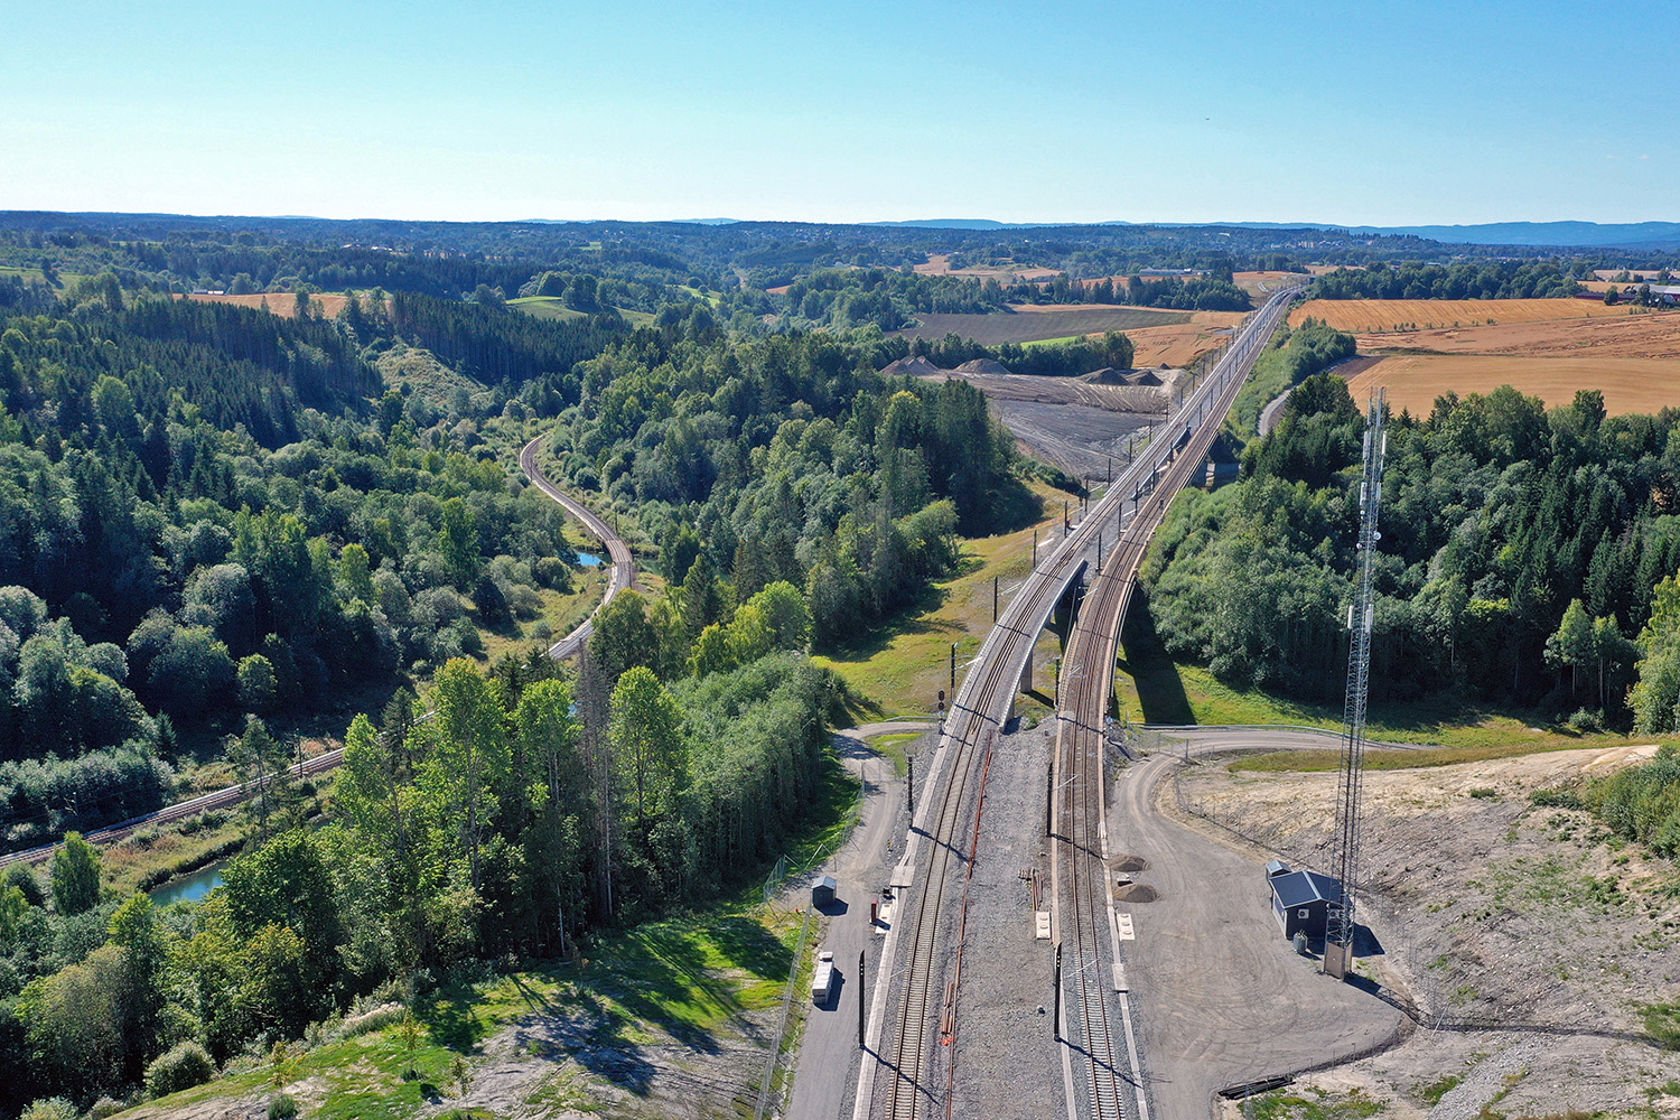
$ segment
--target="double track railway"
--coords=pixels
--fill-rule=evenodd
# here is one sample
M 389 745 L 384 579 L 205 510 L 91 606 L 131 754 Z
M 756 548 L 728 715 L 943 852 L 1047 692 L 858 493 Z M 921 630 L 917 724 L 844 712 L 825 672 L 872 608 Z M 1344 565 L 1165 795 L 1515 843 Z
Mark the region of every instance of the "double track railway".
M 1093 1120 L 1116 1120 L 1129 1115 L 1126 1104 L 1131 1101 L 1139 1120 L 1147 1118 L 1147 1093 L 1139 1075 L 1140 1059 L 1127 1024 L 1126 993 L 1108 862 L 1105 810 L 1104 765 L 1109 744 L 1108 720 L 1121 627 L 1147 546 L 1173 497 L 1200 468 L 1251 364 L 1243 361 L 1216 375 L 1210 396 L 1192 405 L 1199 411 L 1176 455 L 1156 470 L 1130 518 L 1123 518 L 1118 541 L 1091 583 L 1068 641 L 1060 698 L 1054 784 L 1059 793 L 1054 837 L 1056 921 L 1063 949 L 1064 996 L 1074 1013 L 1072 1030 L 1064 1033 L 1071 1061 L 1081 1068 Z M 1263 343 L 1294 293 L 1274 295 L 1251 328 Z M 1117 1033 L 1112 1024 L 1118 1009 L 1125 1030 Z
M 855 1120 L 880 1114 L 903 1120 L 949 1113 L 949 1050 L 930 1046 L 931 1037 L 949 1043 L 954 1028 L 956 985 L 944 981 L 955 947 L 951 945 L 951 887 L 963 877 L 953 873 L 976 854 L 960 850 L 961 839 L 980 806 L 973 779 L 996 733 L 1002 728 L 1039 634 L 1107 541 L 1122 550 L 1110 556 L 1105 572 L 1134 571 L 1147 535 L 1120 536 L 1131 503 L 1131 521 L 1154 527 L 1163 512 L 1149 498 L 1183 485 L 1204 458 L 1233 397 L 1296 293 L 1275 294 L 1243 327 L 1226 354 L 1081 521 L 1034 570 L 988 634 L 945 719 L 919 808 L 913 804 L 911 835 L 902 867 L 912 871 L 896 902 L 901 916 L 892 923 L 883 948 L 854 1108 Z M 1101 819 L 1101 753 L 1092 779 L 1088 768 L 1082 796 L 1092 800 L 1077 813 L 1081 820 Z M 1099 1089 L 1092 1087 L 1103 1108 L 1096 1116 L 1120 1116 L 1126 1094 L 1117 1084 Z M 1101 675 L 1103 704 L 1094 721 L 1100 740 L 1117 623 L 1106 673 L 1086 672 L 1086 677 Z M 1093 940 L 1100 926 L 1089 914 L 1083 928 Z M 1099 575 L 1095 594 L 1101 603 L 1108 581 Z M 1098 896 L 1089 881 L 1082 891 L 1087 903 Z M 909 937 L 903 962 L 896 964 L 903 937 Z M 1160 438 L 1184 424 L 1182 437 Z M 1089 1034 L 1108 1031 L 1093 1021 Z

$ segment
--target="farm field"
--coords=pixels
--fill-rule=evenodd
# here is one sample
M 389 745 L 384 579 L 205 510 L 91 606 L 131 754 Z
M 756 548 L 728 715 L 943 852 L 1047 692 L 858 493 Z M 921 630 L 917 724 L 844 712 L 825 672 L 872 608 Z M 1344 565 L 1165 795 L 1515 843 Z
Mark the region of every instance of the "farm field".
M 198 302 L 224 303 L 257 309 L 264 309 L 288 319 L 296 315 L 296 296 L 292 293 L 272 292 L 247 294 L 191 294 L 185 298 Z M 312 294 L 310 298 L 312 310 L 324 318 L 336 318 L 343 310 L 350 297 L 343 294 Z
M 1233 281 L 1237 287 L 1253 295 L 1266 295 L 1290 283 L 1303 281 L 1305 277 L 1301 273 L 1281 271 L 1248 271 L 1233 273 Z
M 1292 311 L 1288 320 L 1293 327 L 1312 317 L 1340 330 L 1359 332 L 1433 328 L 1619 316 L 1631 314 L 1629 307 L 1573 298 L 1554 299 L 1467 300 L 1310 300 Z
M 1245 313 L 1229 311 L 1198 311 L 1189 314 L 1188 322 L 1140 328 L 1126 331 L 1135 348 L 1134 363 L 1135 368 L 1166 367 L 1181 368 L 1187 366 L 1201 355 L 1222 345 L 1232 331 L 1245 318 Z
M 953 333 L 986 345 L 1027 342 L 1072 337 L 1115 330 L 1127 331 L 1190 321 L 1191 313 L 1099 304 L 1012 305 L 1013 314 L 956 313 L 923 315 L 918 326 L 897 333 L 907 337 L 937 339 Z
M 587 313 L 566 306 L 561 297 L 541 296 L 532 296 L 507 300 L 508 306 L 540 319 L 558 320 L 563 321 L 588 317 Z M 621 316 L 634 327 L 650 324 L 653 318 L 651 314 L 632 310 L 618 309 Z
M 1028 281 L 1049 279 L 1060 274 L 1060 270 L 1050 268 L 1026 266 L 980 266 L 960 268 L 951 268 L 950 254 L 929 254 L 927 262 L 913 266 L 913 272 L 922 275 L 946 275 L 982 279 L 994 279 L 1004 283 L 1020 280 Z
M 1355 334 L 1360 354 L 1396 353 L 1490 354 L 1516 357 L 1589 356 L 1596 358 L 1680 358 L 1680 312 L 1647 312 L 1630 314 L 1412 331 Z
M 1606 358 L 1595 355 L 1572 357 L 1516 357 L 1496 355 L 1410 354 L 1382 357 L 1359 370 L 1347 382 L 1354 400 L 1364 400 L 1375 387 L 1385 387 L 1393 410 L 1409 409 L 1414 415 L 1428 415 L 1436 398 L 1449 392 L 1485 394 L 1507 383 L 1528 395 L 1538 396 L 1551 408 L 1569 403 L 1578 389 L 1601 389 L 1610 414 L 1645 413 L 1680 404 L 1680 358 Z

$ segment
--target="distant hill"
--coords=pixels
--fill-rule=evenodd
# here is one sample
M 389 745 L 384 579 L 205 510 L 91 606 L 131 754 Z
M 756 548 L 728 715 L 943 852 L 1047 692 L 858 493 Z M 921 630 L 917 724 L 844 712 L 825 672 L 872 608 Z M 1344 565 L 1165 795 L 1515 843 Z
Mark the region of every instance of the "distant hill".
M 1342 230 L 1355 235 L 1412 236 L 1449 244 L 1461 244 L 1569 248 L 1610 248 L 1664 250 L 1680 249 L 1680 222 L 1600 223 L 1585 221 L 1555 221 L 1551 222 L 1518 222 L 1448 225 L 1394 226 L 1348 226 L 1308 222 L 1273 223 L 1265 222 L 1232 222 L 1219 224 L 1250 229 L 1299 229 Z
M 1235 228 L 1258 230 L 1280 230 L 1297 229 L 1338 230 L 1361 236 L 1410 236 L 1450 244 L 1560 248 L 1611 248 L 1673 251 L 1680 248 L 1680 222 L 1600 223 L 1585 221 L 1516 222 L 1450 225 L 1391 226 L 1362 225 L 1350 226 L 1319 222 L 1274 222 L 1234 221 L 1202 223 L 1153 223 L 1159 227 L 1188 229 Z M 873 227 L 931 229 L 988 230 L 1048 228 L 1070 228 L 1067 223 L 1003 222 L 987 219 L 927 219 L 865 223 Z M 1134 224 L 1123 220 L 1091 224 L 1103 226 L 1125 226 Z

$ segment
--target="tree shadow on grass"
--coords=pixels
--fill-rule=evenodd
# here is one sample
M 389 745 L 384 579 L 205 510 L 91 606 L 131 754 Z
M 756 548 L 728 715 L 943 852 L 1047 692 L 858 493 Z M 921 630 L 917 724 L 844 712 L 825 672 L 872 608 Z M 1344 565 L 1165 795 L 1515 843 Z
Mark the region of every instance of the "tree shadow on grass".
M 993 497 L 991 514 L 988 520 L 987 531 L 994 535 L 1015 532 L 1032 526 L 1045 517 L 1045 501 L 1019 478 L 1011 477 L 999 489 Z
M 1122 628 L 1122 643 L 1126 656 L 1118 662 L 1120 670 L 1132 676 L 1145 723 L 1188 725 L 1197 722 L 1176 666 L 1166 653 L 1157 632 L 1147 595 L 1140 587 L 1132 600 Z
M 838 661 L 865 661 L 880 653 L 901 636 L 909 634 L 951 634 L 959 637 L 967 634 L 956 622 L 935 620 L 928 617 L 943 606 L 950 593 L 947 587 L 929 584 L 912 601 L 889 617 L 874 624 L 864 633 L 835 644 L 819 652 Z
M 725 1024 L 746 1038 L 760 1040 L 765 1032 L 749 1017 L 736 985 L 717 975 L 720 970 L 735 970 L 761 981 L 781 983 L 794 967 L 792 951 L 761 924 L 745 916 L 729 915 L 708 919 L 703 932 L 681 922 L 655 923 L 621 936 L 584 968 L 564 970 L 576 980 L 572 991 L 561 1004 L 514 980 L 536 1013 L 521 1020 L 516 1029 L 517 1049 L 553 1061 L 571 1060 L 639 1097 L 648 1094 L 658 1070 L 645 1054 L 650 1032 L 660 1032 L 691 1052 L 712 1055 L 721 1051 L 716 1031 Z

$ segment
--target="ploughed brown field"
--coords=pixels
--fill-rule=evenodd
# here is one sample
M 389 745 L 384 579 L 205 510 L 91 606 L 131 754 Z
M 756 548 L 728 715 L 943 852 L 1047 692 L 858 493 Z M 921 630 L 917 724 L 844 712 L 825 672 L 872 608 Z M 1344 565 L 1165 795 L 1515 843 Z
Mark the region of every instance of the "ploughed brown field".
M 1628 316 L 1633 310 L 1625 305 L 1608 306 L 1599 301 L 1570 298 L 1553 299 L 1465 300 L 1310 300 L 1290 313 L 1289 323 L 1296 326 L 1308 318 L 1316 318 L 1339 330 L 1358 332 L 1431 329 L 1602 317 Z

